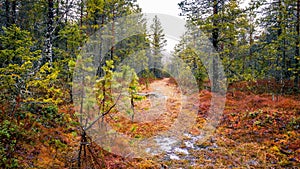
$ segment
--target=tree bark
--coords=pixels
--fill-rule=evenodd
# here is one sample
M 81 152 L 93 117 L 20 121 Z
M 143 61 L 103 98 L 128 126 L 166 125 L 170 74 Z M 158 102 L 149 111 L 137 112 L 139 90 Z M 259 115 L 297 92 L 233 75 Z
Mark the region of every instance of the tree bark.
M 296 31 L 297 34 L 296 39 L 296 44 L 295 53 L 296 57 L 300 57 L 299 56 L 300 54 L 299 50 L 300 40 L 300 0 L 297 0 L 297 14 Z M 296 67 L 295 65 L 296 71 L 296 75 L 295 75 L 296 77 L 294 81 L 294 87 L 297 89 L 299 89 L 299 79 L 300 73 L 299 60 L 296 58 L 295 57 L 295 61 Z
M 58 17 L 60 14 L 60 7 L 61 3 L 60 5 L 60 0 L 57 0 L 56 3 L 57 8 L 56 6 L 56 13 L 55 11 L 56 15 L 56 22 L 59 20 Z
M 84 4 L 83 0 L 81 0 L 80 5 L 80 28 L 82 28 L 83 22 L 83 16 Z
M 9 0 L 5 0 L 5 10 L 6 24 L 5 23 L 6 27 L 10 26 L 10 4 Z
M 68 16 L 69 18 L 68 13 L 67 11 L 65 14 L 65 24 L 67 24 L 68 20 Z M 68 7 L 64 10 L 68 10 L 69 6 L 69 0 L 66 0 L 66 7 Z
M 279 6 L 278 13 L 279 11 L 277 25 L 278 26 L 277 35 L 277 39 L 278 43 L 277 52 L 279 52 L 277 55 L 276 62 L 275 75 L 276 83 L 278 84 L 281 78 L 281 71 L 283 70 L 277 70 L 279 69 L 277 68 L 281 66 L 280 59 L 282 55 L 283 54 L 279 53 L 282 51 L 281 42 L 279 41 L 280 37 L 282 34 L 282 7 L 281 0 L 279 0 L 278 3 L 278 8 Z
M 218 12 L 218 0 L 214 0 L 213 3 L 213 25 L 212 40 L 213 46 L 217 54 L 219 52 L 218 47 L 218 41 L 219 35 L 218 22 L 217 18 Z M 218 92 L 220 88 L 220 86 L 218 84 L 218 78 L 219 80 L 218 73 L 218 65 L 217 56 L 213 56 L 213 72 L 212 85 L 213 85 L 212 89 L 213 91 Z
M 112 10 L 112 27 L 111 34 L 112 32 L 112 37 L 111 46 L 112 44 L 111 51 L 111 58 L 109 59 L 113 60 L 115 47 L 114 48 L 115 38 L 115 6 L 114 8 L 115 4 L 111 4 L 113 5 Z
M 47 61 L 51 64 L 49 65 L 51 65 L 53 61 L 53 44 L 52 40 L 53 30 L 53 23 L 54 15 L 53 11 L 54 5 L 53 0 L 48 0 L 48 21 L 47 25 L 46 40 L 46 47 L 45 52 Z
M 16 16 L 17 18 L 16 13 L 16 9 L 17 3 L 16 5 L 16 0 L 13 0 L 12 3 L 12 8 L 11 12 L 12 12 L 11 18 L 11 22 L 12 24 L 16 24 Z

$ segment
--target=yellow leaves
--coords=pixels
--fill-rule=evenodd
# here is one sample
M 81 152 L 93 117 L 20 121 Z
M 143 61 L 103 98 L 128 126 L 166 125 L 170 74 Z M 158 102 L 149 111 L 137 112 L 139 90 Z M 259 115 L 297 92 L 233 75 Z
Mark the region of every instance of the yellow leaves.
M 47 147 L 43 146 L 40 151 L 38 158 L 38 160 L 36 162 L 36 166 L 39 166 L 39 168 L 63 168 L 65 166 L 64 162 L 60 161 L 62 159 L 55 158 L 57 157 L 53 155 L 58 153 L 56 151 L 56 150 L 50 147 Z
M 144 159 L 146 160 L 144 160 L 140 162 L 138 162 L 134 164 L 134 163 L 131 165 L 135 166 L 131 168 L 135 168 L 143 169 L 156 168 L 161 168 L 161 167 L 157 162 L 150 160 Z
M 64 93 L 60 87 L 61 86 L 55 85 L 60 71 L 58 68 L 53 68 L 49 66 L 48 62 L 41 67 L 39 72 L 36 73 L 32 80 L 28 82 L 26 88 L 28 89 L 30 88 L 33 92 L 34 90 L 35 94 L 33 98 L 29 98 L 26 100 L 31 101 L 42 101 L 48 103 L 60 104 L 63 100 L 60 98 L 62 97 Z
M 92 25 L 90 26 L 94 29 L 99 29 L 99 25 Z
M 273 146 L 272 148 L 271 146 L 271 151 L 278 152 L 280 152 L 280 150 L 277 146 Z
M 33 65 L 31 61 L 27 61 L 25 62 L 23 63 L 25 64 L 22 64 L 21 68 L 26 69 L 31 68 Z M 24 70 L 27 71 L 29 70 Z
M 35 99 L 31 97 L 27 97 L 24 101 L 25 102 L 31 102 L 35 101 Z
M 14 74 L 13 74 L 10 76 L 20 78 L 20 75 Z
M 69 60 L 68 65 L 72 70 L 76 65 L 76 62 L 73 60 Z
M 64 120 L 67 122 L 72 122 L 73 121 L 69 114 L 64 114 Z

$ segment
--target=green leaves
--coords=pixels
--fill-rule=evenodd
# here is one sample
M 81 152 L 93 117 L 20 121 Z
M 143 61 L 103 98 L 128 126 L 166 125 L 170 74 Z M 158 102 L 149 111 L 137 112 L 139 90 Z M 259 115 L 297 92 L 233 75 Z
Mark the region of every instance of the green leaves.
M 19 168 L 18 165 L 18 161 L 16 156 L 14 156 L 14 153 L 17 147 L 17 140 L 21 139 L 25 133 L 24 134 L 24 129 L 16 124 L 14 120 L 5 120 L 1 122 L 0 123 L 0 149 L 0 167 L 3 168 Z

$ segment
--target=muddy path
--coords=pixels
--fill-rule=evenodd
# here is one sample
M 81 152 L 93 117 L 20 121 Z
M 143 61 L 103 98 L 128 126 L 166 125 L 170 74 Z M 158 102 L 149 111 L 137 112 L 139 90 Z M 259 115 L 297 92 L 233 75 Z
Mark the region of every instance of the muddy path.
M 137 116 L 138 119 L 157 120 L 157 118 L 161 119 L 155 122 L 159 123 L 164 123 L 169 125 L 168 130 L 155 136 L 154 137 L 156 148 L 149 147 L 146 151 L 154 156 L 158 154 L 158 160 L 162 163 L 173 163 L 173 167 L 176 167 L 176 164 L 184 162 L 186 166 L 197 166 L 198 157 L 197 152 L 203 150 L 212 153 L 212 149 L 219 147 L 216 143 L 204 146 L 202 144 L 204 137 L 199 131 L 197 127 L 197 122 L 199 102 L 198 95 L 184 96 L 179 88 L 168 77 L 163 79 L 154 81 L 150 84 L 149 89 L 145 89 L 141 92 L 147 95 L 151 103 L 150 111 L 146 113 L 140 113 Z M 141 106 L 146 104 L 143 102 Z
M 279 102 L 274 102 L 271 95 L 262 94 L 261 95 L 239 91 L 235 91 L 227 94 L 225 107 L 220 118 L 220 122 L 212 133 L 207 137 L 204 129 L 209 120 L 208 116 L 213 96 L 211 92 L 207 90 L 202 90 L 191 95 L 183 95 L 181 91 L 171 79 L 165 78 L 164 79 L 156 80 L 149 84 L 149 89 L 143 88 L 139 93 L 147 98 L 135 104 L 136 108 L 135 121 L 133 122 L 124 118 L 120 118 L 111 122 L 118 131 L 128 135 L 132 138 L 140 138 L 148 143 L 146 138 L 151 138 L 150 144 L 140 147 L 150 155 L 131 163 L 132 168 L 162 168 L 287 168 L 295 166 L 299 166 L 299 124 L 296 120 L 295 116 L 299 116 L 299 100 L 288 97 L 281 97 Z

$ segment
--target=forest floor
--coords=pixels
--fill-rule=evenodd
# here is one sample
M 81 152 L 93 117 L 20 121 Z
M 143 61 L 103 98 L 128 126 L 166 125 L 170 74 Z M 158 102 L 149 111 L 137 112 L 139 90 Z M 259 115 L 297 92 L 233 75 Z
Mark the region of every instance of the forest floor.
M 184 125 L 185 122 L 179 124 L 176 120 L 181 112 L 185 110 L 182 103 L 187 102 L 191 108 L 196 106 L 198 112 L 191 112 L 191 117 L 196 118 L 196 123 L 189 130 L 181 132 L 182 136 L 179 141 L 167 136 L 156 138 L 157 143 L 163 151 L 159 154 L 144 158 L 126 158 L 106 152 L 94 142 L 87 145 L 86 155 L 81 153 L 81 167 L 88 166 L 96 168 L 296 168 L 300 167 L 300 96 L 279 96 L 277 101 L 269 94 L 254 94 L 248 91 L 232 90 L 226 96 L 226 104 L 219 125 L 211 137 L 204 142 L 197 141 L 202 138 L 201 133 L 211 102 L 212 93 L 208 90 L 203 90 L 185 98 L 180 97 L 182 93 L 173 80 L 166 78 L 152 81 L 149 88 L 143 88 L 141 93 L 152 93 L 154 97 L 148 97 L 136 104 L 136 112 L 134 121 L 127 117 L 116 113 L 114 121 L 109 121 L 116 130 L 131 137 L 140 138 L 154 137 L 160 132 L 169 130 L 174 125 Z M 59 106 L 59 113 L 49 117 L 42 118 L 44 114 L 32 113 L 27 113 L 28 118 L 18 121 L 28 133 L 17 143 L 16 152 L 20 165 L 26 168 L 78 168 L 78 152 L 80 144 L 80 132 L 78 120 L 71 106 Z M 53 121 L 46 121 L 50 117 Z M 162 106 L 157 106 L 159 102 Z
M 109 167 L 116 168 L 120 167 L 129 168 L 159 168 L 163 167 L 168 168 L 295 168 L 300 167 L 300 96 L 279 96 L 276 102 L 272 95 L 264 94 L 254 94 L 250 92 L 234 90 L 226 95 L 226 101 L 225 108 L 220 123 L 215 132 L 211 137 L 204 142 L 200 142 L 201 138 L 201 130 L 206 119 L 211 102 L 211 92 L 207 90 L 202 90 L 199 94 L 195 94 L 187 98 L 187 102 L 199 108 L 196 118 L 196 124 L 189 130 L 183 133 L 182 141 L 178 142 L 171 137 L 160 137 L 156 139 L 157 143 L 161 148 L 163 153 L 146 159 L 142 159 L 126 160 L 118 164 L 116 163 Z M 147 120 L 145 121 L 133 122 L 121 120 L 117 122 L 123 125 L 125 129 L 131 129 L 130 125 L 135 125 L 137 129 L 133 132 L 126 130 L 121 131 L 132 136 L 149 137 L 153 136 L 162 131 L 170 129 L 178 116 L 178 114 L 185 109 L 181 107 L 183 103 L 180 90 L 170 78 L 152 81 L 148 90 L 144 88 L 143 92 L 155 93 L 161 96 L 165 99 L 165 103 L 159 98 L 156 99 L 166 107 L 152 107 L 149 115 L 142 111 L 137 111 L 137 119 Z M 145 107 L 150 106 L 148 98 L 137 105 L 140 110 L 145 110 Z M 150 102 L 155 104 L 155 99 Z M 150 119 L 145 119 L 145 117 L 150 117 Z M 160 117 L 155 119 L 152 117 Z

